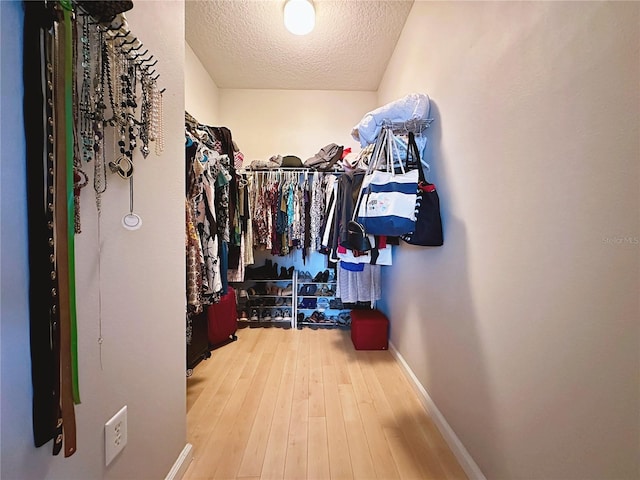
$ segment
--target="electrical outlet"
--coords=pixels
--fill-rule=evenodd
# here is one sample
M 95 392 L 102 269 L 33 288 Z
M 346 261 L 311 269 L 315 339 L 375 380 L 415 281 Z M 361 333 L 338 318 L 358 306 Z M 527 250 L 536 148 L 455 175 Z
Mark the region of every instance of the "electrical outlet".
M 119 452 L 124 449 L 127 443 L 127 406 L 125 405 L 122 409 L 115 414 L 111 419 L 106 422 L 105 427 L 105 459 L 106 465 L 109 465 Z

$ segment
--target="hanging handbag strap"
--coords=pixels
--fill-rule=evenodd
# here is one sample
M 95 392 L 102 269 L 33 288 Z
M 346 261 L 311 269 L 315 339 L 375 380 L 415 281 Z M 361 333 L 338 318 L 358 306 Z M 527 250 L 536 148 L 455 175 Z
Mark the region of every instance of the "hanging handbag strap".
M 379 157 L 384 148 L 389 129 L 383 127 L 377 139 L 372 153 L 370 159 L 361 187 L 359 191 L 352 215 L 352 221 L 356 221 L 358 215 L 358 211 L 361 203 L 362 202 L 363 192 L 365 188 L 365 179 L 376 169 L 379 162 Z
M 426 178 L 419 151 L 415 140 L 415 136 L 413 132 L 409 132 L 408 136 L 407 151 L 407 156 L 406 161 L 408 166 L 410 163 L 410 157 L 413 156 L 414 160 L 417 164 L 418 173 L 419 181 L 419 185 L 426 183 Z

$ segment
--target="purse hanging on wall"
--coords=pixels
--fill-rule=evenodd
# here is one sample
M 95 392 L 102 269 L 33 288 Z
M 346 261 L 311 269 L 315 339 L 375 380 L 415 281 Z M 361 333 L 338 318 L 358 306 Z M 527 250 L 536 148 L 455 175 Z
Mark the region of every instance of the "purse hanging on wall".
M 412 245 L 427 246 L 443 246 L 443 232 L 440 211 L 440 206 L 439 197 L 435 185 L 427 182 L 418 150 L 413 133 L 409 133 L 408 155 L 411 150 L 417 159 L 419 174 L 418 192 L 415 209 L 416 217 L 416 226 L 414 232 L 400 236 L 402 240 Z
M 362 204 L 364 189 L 364 180 L 363 180 L 353 211 L 352 217 L 347 226 L 347 238 L 346 242 L 342 242 L 342 246 L 350 250 L 362 252 L 370 251 L 372 248 L 371 242 L 363 225 L 356 220 L 360 208 Z M 375 167 L 379 160 L 379 156 L 384 149 L 384 142 L 386 137 L 381 134 L 378 138 L 370 157 L 368 169 Z
M 364 228 L 367 233 L 377 235 L 398 236 L 415 231 L 415 208 L 418 188 L 419 174 L 418 169 L 405 170 L 405 162 L 400 158 L 391 128 L 385 126 L 380 133 L 386 166 L 385 170 L 377 170 L 378 161 L 373 156 L 363 182 L 362 190 L 366 190 L 365 201 L 361 203 L 358 212 L 358 221 Z M 396 159 L 399 166 L 400 172 L 396 173 Z

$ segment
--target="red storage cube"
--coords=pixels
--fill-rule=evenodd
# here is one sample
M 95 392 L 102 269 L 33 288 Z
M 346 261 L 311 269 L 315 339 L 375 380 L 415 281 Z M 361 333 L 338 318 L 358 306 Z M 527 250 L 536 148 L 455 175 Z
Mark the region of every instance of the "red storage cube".
M 383 313 L 377 310 L 351 310 L 351 335 L 352 341 L 356 350 L 384 350 L 388 349 L 389 321 Z
M 236 340 L 237 320 L 237 310 L 235 290 L 229 285 L 227 294 L 222 296 L 219 303 L 209 305 L 207 309 L 208 325 L 208 335 L 210 347 L 215 348 Z

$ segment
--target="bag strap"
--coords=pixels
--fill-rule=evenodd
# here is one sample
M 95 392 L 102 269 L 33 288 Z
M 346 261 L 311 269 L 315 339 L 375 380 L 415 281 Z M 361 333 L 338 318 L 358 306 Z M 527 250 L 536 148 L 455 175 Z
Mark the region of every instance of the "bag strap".
M 395 176 L 395 161 L 397 156 L 398 163 L 402 174 L 406 174 L 404 163 L 402 160 L 398 147 L 396 143 L 396 139 L 390 127 L 387 134 L 387 145 L 388 149 L 387 154 L 387 172 L 394 176 Z
M 367 170 L 364 175 L 363 180 L 354 208 L 352 216 L 352 221 L 355 221 L 358 215 L 358 211 L 361 203 L 365 187 L 364 186 L 365 179 L 377 168 L 380 154 L 384 149 L 384 143 L 387 136 L 387 129 L 383 127 L 377 139 L 372 153 L 369 162 Z
M 413 132 L 409 132 L 408 138 L 407 149 L 407 164 L 409 164 L 409 160 L 410 156 L 414 156 L 417 163 L 418 167 L 419 182 L 426 182 L 426 177 L 423 170 L 423 167 L 419 152 L 416 141 L 415 142 L 415 137 Z

